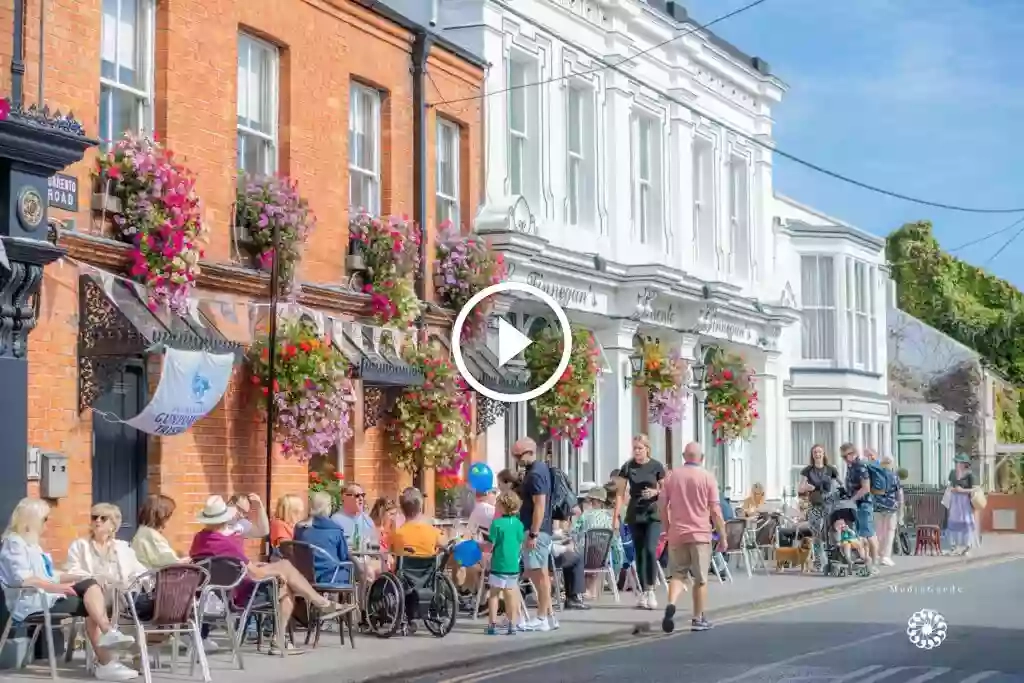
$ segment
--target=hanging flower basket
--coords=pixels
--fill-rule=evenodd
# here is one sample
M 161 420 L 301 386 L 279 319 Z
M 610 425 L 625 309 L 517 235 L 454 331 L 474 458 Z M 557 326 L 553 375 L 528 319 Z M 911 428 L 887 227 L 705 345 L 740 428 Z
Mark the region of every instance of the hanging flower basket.
M 759 416 L 757 409 L 758 394 L 754 386 L 754 371 L 746 365 L 742 356 L 717 350 L 708 357 L 706 411 L 712 422 L 712 429 L 716 444 L 729 443 L 739 440 L 748 440 Z
M 568 439 L 576 448 L 580 448 L 588 437 L 590 424 L 593 418 L 595 388 L 599 369 L 598 358 L 600 352 L 590 331 L 572 327 L 572 348 L 569 365 L 562 374 L 554 388 L 536 399 L 532 403 L 541 426 L 548 431 L 552 439 Z M 525 352 L 526 364 L 532 378 L 549 378 L 556 370 L 562 354 L 563 342 L 561 330 L 549 327 L 543 330 Z
M 666 354 L 659 341 L 644 342 L 642 347 L 643 361 L 643 371 L 634 381 L 635 385 L 647 388 L 649 392 L 648 417 L 650 422 L 668 428 L 675 427 L 682 419 L 690 393 L 685 383 L 688 369 L 687 363 L 681 357 L 677 348 Z
M 385 219 L 373 217 L 368 214 L 357 214 L 351 219 L 349 229 L 350 239 L 359 241 L 368 279 L 363 288 L 365 293 L 370 294 L 374 318 L 378 324 L 404 328 L 411 326 L 421 314 L 421 304 L 416 294 L 414 284 L 420 261 L 419 248 L 421 237 L 419 229 L 409 219 L 394 217 Z
M 449 221 L 441 225 L 441 232 L 437 241 L 434 283 L 438 298 L 445 307 L 458 311 L 465 307 L 471 298 L 487 287 L 501 282 L 508 276 L 502 253 L 493 252 L 479 236 L 461 234 Z M 476 339 L 485 333 L 487 319 L 492 303 L 485 300 L 473 308 L 462 330 L 462 341 Z
M 117 208 L 111 215 L 115 238 L 132 245 L 130 274 L 133 279 L 144 284 L 148 291 L 148 305 L 152 311 L 164 305 L 177 315 L 187 315 L 189 299 L 200 271 L 199 262 L 204 255 L 202 244 L 204 234 L 199 199 L 195 191 L 195 179 L 192 173 L 173 158 L 173 154 L 151 139 L 127 133 L 107 152 L 99 157 L 94 174 L 96 183 L 103 188 L 101 210 Z
M 269 350 L 266 337 L 261 338 L 250 350 L 251 380 L 262 396 L 275 401 L 276 435 L 286 456 L 295 455 L 303 461 L 313 456 L 326 454 L 337 444 L 342 443 L 352 436 L 350 425 L 350 408 L 354 398 L 346 360 L 327 338 L 321 338 L 312 322 L 303 318 L 296 320 L 283 320 L 278 325 L 274 380 L 269 378 Z
M 325 491 L 331 496 L 333 509 L 339 509 L 342 502 L 342 493 L 345 483 L 345 479 L 343 473 L 339 471 L 321 473 L 316 471 L 309 471 L 309 478 L 308 493 L 311 495 L 317 492 Z
M 315 225 L 315 218 L 306 201 L 299 195 L 296 182 L 281 176 L 245 176 L 239 180 L 236 196 L 236 208 L 235 223 L 243 238 L 239 240 L 239 247 L 249 256 L 254 266 L 263 271 L 271 272 L 275 254 L 274 233 L 276 227 L 278 252 L 279 284 L 286 290 L 290 289 L 294 281 L 296 270 L 302 256 L 302 248 Z
M 408 350 L 405 355 L 409 364 L 422 373 L 424 380 L 420 386 L 409 387 L 396 401 L 391 428 L 394 443 L 391 452 L 393 463 L 409 472 L 433 468 L 444 474 L 453 474 L 459 470 L 467 455 L 471 417 L 470 396 L 466 384 L 446 352 L 429 344 L 425 348 Z

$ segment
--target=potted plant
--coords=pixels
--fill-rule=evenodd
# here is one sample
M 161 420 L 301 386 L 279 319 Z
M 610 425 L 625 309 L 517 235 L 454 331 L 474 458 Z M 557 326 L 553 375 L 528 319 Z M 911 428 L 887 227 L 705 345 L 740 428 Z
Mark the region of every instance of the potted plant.
M 503 281 L 507 274 L 502 254 L 492 251 L 480 237 L 475 235 L 462 235 L 452 225 L 450 221 L 446 221 L 438 238 L 435 253 L 434 287 L 439 299 L 444 306 L 457 311 L 463 309 L 471 298 L 487 287 Z M 492 303 L 485 300 L 473 308 L 462 330 L 462 342 L 479 337 L 486 330 L 486 322 Z
M 639 376 L 633 380 L 635 385 L 647 388 L 649 392 L 648 417 L 651 422 L 669 428 L 681 422 L 690 393 L 685 385 L 687 370 L 687 365 L 676 348 L 667 354 L 659 341 L 644 342 L 641 350 L 643 369 Z
M 291 287 L 302 255 L 301 250 L 315 225 L 315 218 L 306 201 L 300 196 L 296 182 L 282 176 L 247 176 L 239 179 L 236 195 L 235 222 L 240 234 L 239 246 L 246 252 L 257 269 L 269 272 L 273 265 L 275 254 L 275 234 L 276 230 L 279 276 L 279 281 L 286 289 Z
M 200 271 L 199 261 L 203 256 L 204 227 L 193 174 L 174 159 L 173 154 L 148 137 L 127 134 L 98 159 L 94 177 L 105 189 L 99 205 L 104 212 L 109 210 L 115 238 L 132 245 L 129 275 L 146 286 L 149 306 L 153 311 L 164 305 L 179 316 L 189 312 L 189 300 Z
M 366 266 L 363 256 L 363 243 L 358 237 L 350 235 L 349 244 L 346 260 L 346 271 L 350 273 L 365 271 Z
M 438 473 L 435 479 L 435 516 L 442 519 L 452 519 L 458 516 L 457 504 L 463 480 L 460 474 L 444 474 Z
M 589 435 L 589 426 L 593 418 L 595 388 L 599 369 L 598 362 L 599 350 L 589 330 L 572 327 L 572 347 L 569 365 L 561 375 L 555 387 L 533 401 L 533 406 L 542 427 L 548 431 L 552 439 L 567 438 L 576 449 L 581 447 Z M 563 343 L 561 331 L 547 326 L 525 350 L 525 360 L 531 378 L 546 378 L 554 374 L 561 358 Z
M 409 364 L 422 373 L 424 379 L 421 385 L 408 388 L 396 401 L 391 428 L 394 443 L 390 453 L 394 464 L 412 473 L 429 468 L 450 472 L 461 465 L 468 452 L 471 418 L 470 397 L 466 384 L 446 351 L 432 345 L 419 349 L 407 347 L 404 354 Z
M 328 453 L 336 444 L 342 443 L 352 436 L 350 425 L 350 408 L 354 398 L 346 359 L 332 344 L 330 338 L 320 336 L 313 323 L 305 317 L 294 320 L 282 320 L 278 328 L 274 378 L 269 376 L 269 348 L 265 336 L 259 339 L 250 350 L 251 380 L 264 399 L 263 408 L 273 399 L 275 407 L 276 431 L 283 453 L 304 459 Z
M 361 212 L 353 216 L 350 222 L 349 236 L 361 242 L 361 252 L 369 280 L 363 285 L 363 291 L 371 296 L 371 304 L 375 320 L 378 324 L 399 327 L 410 327 L 420 315 L 421 305 L 415 291 L 414 282 L 420 262 L 419 250 L 421 235 L 417 226 L 406 218 L 392 217 L 384 220 Z
M 742 356 L 715 349 L 709 354 L 707 376 L 707 393 L 705 401 L 706 411 L 712 421 L 712 430 L 717 444 L 749 439 L 753 427 L 759 417 L 757 409 L 758 394 L 754 387 L 753 378 L 753 370 L 747 367 Z

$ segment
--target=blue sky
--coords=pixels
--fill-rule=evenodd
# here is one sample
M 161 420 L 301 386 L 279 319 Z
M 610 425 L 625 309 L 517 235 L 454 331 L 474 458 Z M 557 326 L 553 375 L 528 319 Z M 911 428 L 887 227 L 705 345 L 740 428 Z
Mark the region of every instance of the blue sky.
M 746 52 L 764 58 L 789 89 L 774 115 L 778 148 L 854 178 L 920 198 L 973 207 L 1024 207 L 1024 147 L 1019 136 L 1024 118 L 1024 65 L 1019 46 L 1024 44 L 1024 3 L 1020 0 L 768 0 L 763 4 L 714 26 L 713 30 Z M 1023 215 L 971 215 L 920 206 L 874 194 L 808 170 L 784 159 L 776 159 L 776 190 L 881 236 L 907 221 L 930 218 L 944 247 L 951 249 L 1010 224 Z M 1024 254 L 1024 233 L 994 260 L 990 260 L 1016 229 L 956 253 L 1024 288 L 1024 269 L 1015 266 Z M 749 0 L 686 0 L 686 6 L 697 21 L 706 22 L 746 4 Z

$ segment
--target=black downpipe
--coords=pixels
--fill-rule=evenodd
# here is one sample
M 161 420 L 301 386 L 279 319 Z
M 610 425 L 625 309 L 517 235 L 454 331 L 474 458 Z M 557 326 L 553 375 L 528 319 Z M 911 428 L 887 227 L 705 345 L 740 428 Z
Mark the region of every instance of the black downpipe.
M 433 34 L 425 30 L 418 30 L 415 34 L 412 52 L 412 65 L 411 70 L 413 78 L 412 88 L 414 117 L 413 122 L 413 196 L 414 200 L 413 217 L 416 226 L 422 231 L 419 249 L 420 268 L 416 278 L 416 292 L 424 307 L 417 324 L 421 337 L 425 326 L 427 267 L 427 247 L 426 230 L 429 214 L 427 179 L 428 141 L 427 131 L 428 107 L 426 95 L 427 63 L 433 38 Z M 424 473 L 421 468 L 417 468 L 413 475 L 413 485 L 423 491 Z
M 22 107 L 24 100 L 24 84 L 23 80 L 26 69 L 24 59 L 25 21 L 26 4 L 27 0 L 14 0 L 14 17 L 11 71 L 12 76 L 10 105 L 12 110 L 17 110 Z

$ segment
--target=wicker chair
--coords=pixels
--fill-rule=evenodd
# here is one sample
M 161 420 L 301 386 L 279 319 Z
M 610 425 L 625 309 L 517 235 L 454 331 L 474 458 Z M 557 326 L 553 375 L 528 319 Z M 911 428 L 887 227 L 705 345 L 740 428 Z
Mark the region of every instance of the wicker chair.
M 138 645 L 140 649 L 140 662 L 145 683 L 153 683 L 147 641 L 147 635 L 169 635 L 173 637 L 187 634 L 193 644 L 201 643 L 200 618 L 198 600 L 210 578 L 206 569 L 193 564 L 176 564 L 153 570 L 138 577 L 124 594 L 127 610 L 138 633 Z M 130 596 L 143 592 L 148 585 L 152 585 L 151 595 L 153 604 L 153 614 L 143 621 L 138 614 L 135 601 Z M 210 683 L 212 679 L 202 646 L 193 648 L 200 665 L 204 683 Z
M 203 624 L 211 624 L 224 623 L 230 642 L 231 653 L 240 671 L 244 669 L 241 647 L 248 615 L 243 614 L 234 603 L 233 593 L 246 577 L 246 565 L 238 559 L 233 557 L 211 557 L 198 560 L 194 563 L 208 572 L 210 578 L 200 598 L 201 619 Z M 210 614 L 205 612 L 205 607 L 209 601 L 209 596 L 215 596 L 224 607 L 224 614 Z M 190 653 L 190 661 L 195 662 L 194 653 Z
M 354 577 L 354 565 L 350 562 L 337 562 L 323 549 L 308 543 L 293 541 L 283 541 L 280 545 L 281 555 L 295 567 L 318 593 L 336 596 L 340 602 L 343 598 L 349 609 L 336 617 L 338 621 L 341 643 L 345 644 L 345 628 L 347 624 L 351 647 L 355 649 L 354 628 L 354 615 L 357 611 L 355 596 L 355 586 L 351 580 L 326 583 L 317 583 L 315 572 L 315 559 L 318 554 L 335 564 L 335 579 L 340 570 L 347 570 L 350 577 Z M 322 620 L 318 618 L 313 607 L 306 602 L 307 618 L 307 632 L 305 641 L 307 646 L 312 636 L 314 649 L 318 645 L 322 627 Z

